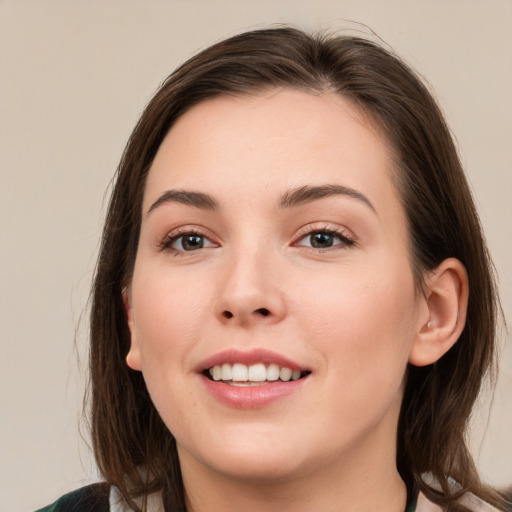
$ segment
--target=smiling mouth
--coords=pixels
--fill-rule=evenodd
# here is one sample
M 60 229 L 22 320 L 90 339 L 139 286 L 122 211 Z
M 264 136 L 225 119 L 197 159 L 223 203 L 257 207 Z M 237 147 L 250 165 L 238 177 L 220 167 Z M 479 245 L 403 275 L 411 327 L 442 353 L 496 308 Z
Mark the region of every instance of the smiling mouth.
M 262 363 L 247 365 L 240 363 L 231 364 L 225 363 L 221 365 L 216 365 L 205 370 L 204 374 L 212 381 L 219 381 L 234 386 L 259 386 L 274 382 L 282 382 L 295 381 L 305 377 L 312 372 L 307 371 L 295 370 L 275 364 L 266 365 Z

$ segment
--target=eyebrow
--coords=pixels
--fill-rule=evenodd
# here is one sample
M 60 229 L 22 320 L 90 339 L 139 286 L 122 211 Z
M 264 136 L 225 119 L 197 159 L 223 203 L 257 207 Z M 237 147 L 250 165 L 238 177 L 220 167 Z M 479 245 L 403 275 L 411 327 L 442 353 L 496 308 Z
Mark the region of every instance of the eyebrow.
M 167 203 L 175 202 L 205 210 L 219 210 L 219 203 L 211 196 L 207 194 L 199 192 L 183 190 L 176 190 L 172 189 L 165 192 L 154 202 L 148 210 L 147 213 L 148 214 L 160 206 Z
M 356 199 L 367 205 L 373 212 L 377 214 L 377 212 L 374 206 L 366 196 L 352 188 L 336 184 L 326 184 L 328 185 L 314 186 L 305 186 L 290 190 L 283 195 L 280 201 L 279 206 L 282 208 L 287 208 L 296 206 L 332 196 L 341 195 Z
M 367 205 L 373 212 L 377 214 L 376 209 L 366 196 L 352 188 L 335 184 L 329 184 L 318 186 L 304 186 L 287 191 L 281 198 L 279 202 L 279 208 L 289 208 L 321 199 L 332 196 L 341 195 L 356 199 Z M 148 214 L 163 204 L 174 202 L 198 208 L 204 210 L 214 211 L 220 209 L 220 205 L 216 199 L 210 195 L 205 193 L 193 191 L 172 189 L 164 192 L 151 206 L 146 213 Z

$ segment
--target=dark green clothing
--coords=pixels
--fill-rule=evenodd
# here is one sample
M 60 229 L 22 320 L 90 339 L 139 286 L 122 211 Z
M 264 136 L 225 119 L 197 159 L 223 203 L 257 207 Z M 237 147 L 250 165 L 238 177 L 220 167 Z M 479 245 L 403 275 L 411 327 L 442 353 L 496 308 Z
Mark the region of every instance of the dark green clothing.
M 63 496 L 52 504 L 40 509 L 35 512 L 109 512 L 109 496 L 110 486 L 103 483 L 96 483 L 71 492 Z
M 109 512 L 110 508 L 109 502 L 110 486 L 104 483 L 96 483 L 71 492 L 63 496 L 52 504 L 40 509 L 35 512 Z M 416 512 L 417 504 L 417 494 L 415 492 L 411 502 L 407 507 L 405 512 Z
M 87 486 L 71 492 L 63 496 L 52 504 L 40 509 L 35 512 L 109 512 L 110 508 L 109 503 L 109 487 L 107 484 L 99 483 Z M 417 495 L 408 507 L 406 512 L 416 512 L 416 507 Z
M 109 512 L 110 508 L 109 501 L 109 485 L 102 483 L 96 483 L 71 492 L 63 496 L 52 504 L 38 510 L 35 512 Z M 408 507 L 406 512 L 416 512 L 416 507 L 417 495 Z

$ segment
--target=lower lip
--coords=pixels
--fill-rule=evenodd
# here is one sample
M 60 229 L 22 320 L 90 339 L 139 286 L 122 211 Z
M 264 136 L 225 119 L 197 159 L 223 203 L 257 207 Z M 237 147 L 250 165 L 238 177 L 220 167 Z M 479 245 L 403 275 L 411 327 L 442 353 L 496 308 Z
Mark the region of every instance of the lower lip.
M 297 380 L 284 382 L 280 381 L 263 383 L 257 386 L 236 386 L 227 384 L 221 381 L 213 381 L 202 375 L 201 377 L 209 393 L 222 403 L 230 407 L 235 408 L 247 409 L 254 408 L 261 408 L 300 391 L 308 377 L 304 377 Z

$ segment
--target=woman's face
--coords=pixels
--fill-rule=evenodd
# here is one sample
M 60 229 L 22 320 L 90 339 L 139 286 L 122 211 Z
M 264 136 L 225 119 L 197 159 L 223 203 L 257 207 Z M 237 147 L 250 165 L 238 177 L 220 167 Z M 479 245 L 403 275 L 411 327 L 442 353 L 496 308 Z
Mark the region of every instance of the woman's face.
M 321 470 L 336 472 L 379 464 L 381 460 L 394 464 L 395 438 L 405 370 L 415 335 L 427 321 L 426 305 L 416 290 L 411 269 L 406 217 L 392 181 L 395 166 L 385 140 L 351 103 L 335 94 L 314 95 L 290 90 L 277 90 L 264 94 L 234 98 L 222 97 L 201 103 L 182 116 L 163 141 L 149 173 L 144 196 L 141 231 L 133 278 L 126 298 L 132 341 L 128 365 L 143 372 L 152 400 L 177 442 L 182 467 L 246 478 L 288 478 Z

